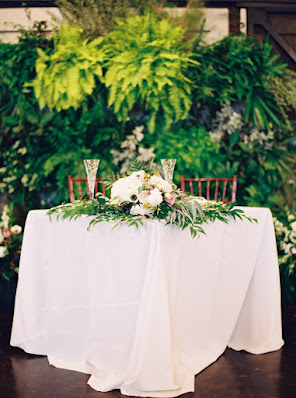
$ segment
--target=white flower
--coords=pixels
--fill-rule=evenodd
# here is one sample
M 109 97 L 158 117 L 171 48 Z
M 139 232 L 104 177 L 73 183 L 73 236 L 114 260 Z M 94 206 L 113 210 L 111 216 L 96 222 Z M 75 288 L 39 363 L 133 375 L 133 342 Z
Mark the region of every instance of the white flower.
M 18 149 L 18 153 L 22 154 L 20 155 L 25 155 L 27 152 L 27 148 L 25 147 L 20 148 Z
M 140 171 L 133 172 L 130 177 L 134 177 L 139 179 L 139 180 L 143 182 L 144 180 L 145 175 L 145 171 L 143 170 L 138 170 Z
M 162 194 L 158 188 L 154 188 L 151 192 L 147 199 L 147 203 L 148 202 L 150 206 L 155 207 L 159 205 L 163 200 Z
M 5 229 L 9 228 L 9 223 L 10 219 L 9 214 L 9 209 L 8 205 L 4 205 L 2 214 L 1 219 L 0 226 L 1 226 Z
M 10 228 L 11 233 L 16 234 L 17 234 L 21 233 L 22 229 L 22 227 L 18 225 L 15 225 Z
M 282 231 L 284 230 L 284 226 L 282 222 L 281 222 L 275 218 L 274 219 L 274 223 L 276 230 L 281 232 Z
M 139 152 L 138 159 L 139 160 L 143 162 L 148 162 L 151 158 L 155 157 L 154 150 L 154 148 L 153 147 L 149 148 L 139 147 L 138 152 Z
M 130 176 L 128 177 L 122 178 L 116 181 L 113 185 L 111 191 L 111 199 L 115 198 L 119 198 L 121 201 L 136 202 L 138 199 L 138 193 L 139 189 L 142 185 L 142 183 L 139 178 L 138 178 L 134 176 Z
M 139 197 L 139 201 L 142 203 L 143 203 L 147 202 L 147 198 L 150 196 L 150 191 L 147 190 L 143 190 L 145 191 L 140 192 L 139 196 L 137 197 Z
M 29 179 L 29 178 L 28 174 L 24 174 L 21 179 L 21 184 L 22 182 L 23 186 L 27 187 Z
M 149 181 L 149 184 L 154 187 L 155 187 L 164 192 L 170 193 L 172 191 L 172 187 L 171 184 L 162 178 L 158 176 L 152 176 Z
M 296 232 L 292 231 L 294 232 L 291 232 L 290 237 L 290 241 L 295 244 L 296 242 Z
M 290 224 L 290 225 L 293 231 L 296 232 L 296 221 L 295 221 Z
M 0 258 L 1 258 L 5 257 L 8 253 L 7 252 L 7 248 L 4 246 L 0 246 Z
M 143 140 L 144 136 L 144 134 L 142 132 L 144 128 L 144 125 L 140 125 L 142 126 L 137 126 L 132 132 L 136 137 L 137 141 L 141 142 Z
M 0 244 L 4 241 L 4 237 L 0 228 Z
M 130 210 L 130 214 L 135 215 L 148 215 L 150 213 L 150 209 L 143 208 L 143 207 L 137 204 L 137 205 L 132 206 Z
M 287 254 L 289 254 L 292 248 L 292 243 L 288 243 L 290 244 L 284 245 L 284 252 Z
M 20 142 L 21 141 L 17 140 L 12 147 L 14 149 L 15 149 L 19 146 Z

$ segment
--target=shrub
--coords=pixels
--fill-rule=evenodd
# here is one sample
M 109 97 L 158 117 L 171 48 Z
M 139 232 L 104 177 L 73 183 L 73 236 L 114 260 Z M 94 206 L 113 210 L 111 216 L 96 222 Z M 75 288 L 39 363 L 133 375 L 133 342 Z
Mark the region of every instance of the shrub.
M 158 161 L 162 158 L 173 158 L 177 159 L 175 176 L 174 179 L 177 183 L 180 175 L 195 177 L 205 177 L 225 175 L 225 174 L 232 175 L 232 170 L 229 164 L 226 166 L 226 159 L 219 152 L 219 146 L 211 141 L 209 134 L 204 127 L 200 125 L 195 127 L 182 125 L 179 129 L 168 131 L 158 135 L 153 145 L 157 156 L 156 160 Z M 224 166 L 229 167 L 227 171 Z
M 4 205 L 2 213 L 0 216 L 0 280 L 3 279 L 8 280 L 16 277 L 18 273 L 18 268 L 20 253 L 22 238 L 22 230 L 21 226 L 14 224 L 12 215 L 13 211 L 12 206 Z
M 279 55 L 275 53 L 270 43 L 263 41 L 251 36 L 228 36 L 221 41 L 212 45 L 196 49 L 196 59 L 201 60 L 200 65 L 192 69 L 192 74 L 191 78 L 194 83 L 193 93 L 195 100 L 195 113 L 202 107 L 208 107 L 212 113 L 220 109 L 226 101 L 235 102 L 241 101 L 244 105 L 244 123 L 250 123 L 259 128 L 268 129 L 270 124 L 281 126 L 283 121 L 280 115 L 286 109 L 295 105 L 296 81 L 290 80 L 290 87 L 294 94 L 287 97 L 284 103 L 278 89 L 280 82 L 284 82 L 291 72 L 286 64 L 279 60 Z

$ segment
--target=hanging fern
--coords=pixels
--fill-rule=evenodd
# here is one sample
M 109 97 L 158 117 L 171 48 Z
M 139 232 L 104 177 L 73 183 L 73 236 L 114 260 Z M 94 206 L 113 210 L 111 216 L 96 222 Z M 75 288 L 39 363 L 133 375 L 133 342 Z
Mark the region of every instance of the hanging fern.
M 60 30 L 53 33 L 54 43 L 54 48 L 53 52 L 49 54 L 40 49 L 37 50 L 39 57 L 36 62 L 36 77 L 32 83 L 36 97 L 41 108 L 47 106 L 51 109 L 55 108 L 58 111 L 71 107 L 78 108 L 87 95 L 92 93 L 96 85 L 96 77 L 101 79 L 103 74 L 102 67 L 104 60 L 104 51 L 101 45 L 102 38 L 98 38 L 90 42 L 81 38 L 82 29 L 76 26 L 71 26 L 67 24 L 63 24 Z
M 119 120 L 125 120 L 129 113 L 137 103 L 144 104 L 145 108 L 150 114 L 149 127 L 150 131 L 154 132 L 157 116 L 164 115 L 166 127 L 179 120 L 185 119 L 191 107 L 191 82 L 186 76 L 186 71 L 190 63 L 197 63 L 191 59 L 191 53 L 187 51 L 183 42 L 184 36 L 184 31 L 182 27 L 173 25 L 166 19 L 161 20 L 155 15 L 150 13 L 143 16 L 130 17 L 125 20 L 117 21 L 117 28 L 106 37 L 106 43 L 105 47 L 108 55 L 107 70 L 105 77 L 105 84 L 109 89 L 109 106 L 114 106 L 114 111 Z

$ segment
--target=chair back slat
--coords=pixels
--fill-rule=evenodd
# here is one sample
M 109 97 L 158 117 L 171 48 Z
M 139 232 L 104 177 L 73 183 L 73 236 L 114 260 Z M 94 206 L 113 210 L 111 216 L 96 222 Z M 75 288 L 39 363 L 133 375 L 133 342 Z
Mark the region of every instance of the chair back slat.
M 74 200 L 74 190 L 72 176 L 70 175 L 67 176 L 68 186 L 69 196 L 70 202 L 73 202 Z
M 237 176 L 236 174 L 233 178 L 232 190 L 231 195 L 231 201 L 234 202 L 235 202 L 236 198 L 237 188 Z
M 202 188 L 201 181 L 198 181 L 198 184 L 199 196 L 202 196 Z M 192 196 L 194 194 L 192 191 Z
M 218 200 L 218 192 L 219 182 L 217 179 L 215 186 L 214 200 Z
M 206 195 L 206 199 L 209 200 L 210 196 L 210 181 L 207 181 L 207 188 Z
M 88 185 L 87 178 L 76 177 L 72 177 L 72 175 L 68 175 L 67 177 L 68 183 L 69 199 L 71 203 L 72 202 L 76 199 L 78 199 L 82 200 L 85 196 L 90 197 L 89 187 Z M 95 187 L 95 195 L 98 191 L 98 183 L 104 179 L 102 178 L 96 178 Z M 106 192 L 106 188 L 104 184 L 102 184 L 102 192 L 105 196 Z M 75 197 L 75 192 L 77 193 L 78 198 Z
M 222 196 L 222 201 L 225 201 L 226 193 L 227 185 L 227 181 L 224 181 L 223 191 Z
M 79 195 L 81 198 L 83 197 L 81 185 L 81 182 L 79 181 L 77 181 L 77 183 Z M 86 193 L 89 195 L 89 192 Z M 87 190 L 88 192 L 88 187 Z
M 236 198 L 237 190 L 237 177 L 236 175 L 231 178 L 185 178 L 184 176 L 180 176 L 180 187 L 183 192 L 186 192 L 186 184 L 188 184 L 190 193 L 192 195 L 196 194 L 194 191 L 194 184 L 197 184 L 197 188 L 198 196 L 202 196 L 202 185 L 206 183 L 206 199 L 210 201 L 212 196 L 214 200 L 221 200 L 226 203 L 231 203 L 235 202 Z M 211 186 L 211 182 L 215 182 L 215 186 Z

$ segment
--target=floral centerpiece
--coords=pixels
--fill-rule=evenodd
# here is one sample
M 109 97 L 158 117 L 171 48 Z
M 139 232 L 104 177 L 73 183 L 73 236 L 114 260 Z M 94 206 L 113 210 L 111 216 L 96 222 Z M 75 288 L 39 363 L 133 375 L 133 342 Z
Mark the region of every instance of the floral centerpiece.
M 111 204 L 118 205 L 125 202 L 131 204 L 129 210 L 130 214 L 147 216 L 152 215 L 163 202 L 166 202 L 173 205 L 177 197 L 176 193 L 173 193 L 174 185 L 165 180 L 157 173 L 151 174 L 147 173 L 143 170 L 139 170 L 126 177 L 118 179 L 113 185 L 111 191 Z
M 12 211 L 8 205 L 4 205 L 2 213 L 0 216 L 0 278 L 8 280 L 16 276 L 18 272 L 18 267 L 22 237 L 22 227 L 13 223 L 12 218 Z
M 203 223 L 217 219 L 224 222 L 228 222 L 230 216 L 234 218 L 240 218 L 244 217 L 251 221 L 241 209 L 235 208 L 233 204 L 227 204 L 217 201 L 208 201 L 203 198 L 190 196 L 179 190 L 175 184 L 162 178 L 159 173 L 143 167 L 135 161 L 130 171 L 126 176 L 119 178 L 110 178 L 104 181 L 105 184 L 110 191 L 110 198 L 98 192 L 96 200 L 85 200 L 61 205 L 53 208 L 48 211 L 49 216 L 55 214 L 63 219 L 75 219 L 81 215 L 93 216 L 90 222 L 89 227 L 103 221 L 110 221 L 115 222 L 114 226 L 123 224 L 139 226 L 146 224 L 148 220 L 157 220 L 167 224 L 175 225 L 182 229 L 189 228 L 193 237 L 200 233 L 204 233 Z

